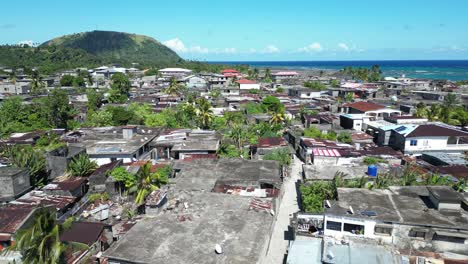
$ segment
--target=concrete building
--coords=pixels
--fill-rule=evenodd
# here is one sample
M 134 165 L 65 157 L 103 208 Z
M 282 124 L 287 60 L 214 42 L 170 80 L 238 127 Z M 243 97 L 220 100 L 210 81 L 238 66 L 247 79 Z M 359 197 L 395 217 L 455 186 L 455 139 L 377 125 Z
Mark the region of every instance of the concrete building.
M 153 148 L 149 145 L 159 133 L 161 129 L 135 126 L 126 126 L 122 127 L 83 128 L 79 130 L 68 133 L 63 139 L 68 141 L 70 146 L 85 148 L 86 152 L 90 159 L 96 161 L 100 165 L 104 165 L 116 160 L 123 160 L 123 162 L 130 162 L 142 159 L 148 159 L 153 157 Z
M 77 157 L 81 154 L 85 154 L 86 152 L 84 148 L 71 146 L 63 146 L 51 151 L 46 154 L 46 167 L 49 174 L 49 179 L 53 179 L 57 177 L 62 176 L 67 171 L 68 165 L 73 159 Z
M 30 84 L 28 83 L 16 82 L 18 83 L 0 83 L 0 94 L 5 94 L 20 95 L 29 93 L 30 88 Z
M 299 97 L 297 98 L 306 99 L 311 99 L 321 97 L 324 92 L 315 90 L 305 87 L 296 87 L 292 88 L 289 88 L 288 91 L 288 96 Z
M 435 151 L 436 152 L 459 153 L 466 151 L 468 151 L 468 132 L 443 124 L 426 124 L 424 125 L 402 125 L 395 128 L 392 131 L 391 137 L 388 145 L 407 153 L 419 154 L 418 153 Z
M 11 167 L 0 167 L 0 202 L 6 202 L 14 200 L 28 191 L 31 189 L 30 182 L 29 173 L 27 169 Z
M 188 88 L 207 88 L 208 86 L 208 82 L 203 78 L 198 76 L 192 75 L 180 79 L 180 81 Z
M 157 71 L 164 77 L 180 77 L 187 76 L 192 74 L 192 70 L 180 68 L 164 68 Z
M 424 251 L 463 253 L 468 252 L 468 215 L 466 208 L 466 200 L 458 193 L 446 186 L 415 186 L 411 187 L 391 187 L 387 190 L 375 190 L 338 188 L 338 201 L 329 201 L 330 206 L 326 206 L 324 216 L 324 236 L 331 237 L 342 237 L 370 239 L 402 249 L 410 249 Z
M 144 219 L 136 224 L 133 228 L 107 251 L 102 255 L 108 262 L 117 264 L 146 263 L 260 263 L 265 255 L 274 219 L 272 212 L 274 205 L 274 198 L 269 196 L 264 198 L 256 197 L 254 192 L 229 190 L 225 193 L 219 189 L 220 183 L 225 186 L 229 183 L 238 187 L 256 185 L 260 188 L 264 187 L 260 182 L 274 180 L 281 186 L 278 163 L 271 161 L 251 161 L 231 159 L 217 161 L 207 160 L 192 162 L 178 162 L 173 166 L 176 173 L 174 181 L 167 192 L 167 201 L 163 208 L 158 209 L 164 211 L 155 217 Z M 216 185 L 218 192 L 210 192 Z
M 241 79 L 235 82 L 238 84 L 240 90 L 259 90 L 261 85 L 254 81 L 246 79 Z

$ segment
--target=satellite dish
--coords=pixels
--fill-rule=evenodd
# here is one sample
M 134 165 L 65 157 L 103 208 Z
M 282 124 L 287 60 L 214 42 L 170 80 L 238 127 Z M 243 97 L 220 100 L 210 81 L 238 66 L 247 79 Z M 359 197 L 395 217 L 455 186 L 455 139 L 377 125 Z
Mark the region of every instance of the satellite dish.
M 215 252 L 218 254 L 222 254 L 223 253 L 223 249 L 222 249 L 221 245 L 217 244 L 215 246 Z
M 329 200 L 324 201 L 326 202 L 326 204 L 327 208 L 331 208 L 331 204 Z
M 349 212 L 352 214 L 354 214 L 354 210 L 353 210 L 352 206 L 349 206 Z

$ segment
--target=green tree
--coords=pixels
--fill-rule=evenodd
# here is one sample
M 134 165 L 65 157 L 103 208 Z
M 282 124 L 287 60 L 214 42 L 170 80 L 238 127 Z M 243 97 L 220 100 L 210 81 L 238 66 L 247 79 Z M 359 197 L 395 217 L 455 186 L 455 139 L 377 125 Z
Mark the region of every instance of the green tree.
M 147 196 L 153 191 L 159 189 L 163 185 L 168 183 L 168 176 L 162 170 L 158 170 L 152 174 L 151 169 L 152 165 L 151 162 L 146 162 L 141 168 L 140 172 L 136 176 L 136 184 L 129 188 L 129 193 L 136 193 L 135 200 L 136 205 L 140 205 L 144 203 Z
M 340 82 L 336 79 L 332 79 L 330 85 L 335 88 L 338 88 L 340 86 Z
M 49 126 L 55 128 L 68 128 L 68 121 L 74 118 L 76 112 L 73 108 L 69 103 L 68 96 L 66 92 L 60 89 L 55 89 L 46 97 L 37 99 L 35 102 L 35 106 L 39 112 L 39 115 L 43 117 L 47 121 Z
M 429 121 L 433 121 L 438 120 L 440 115 L 442 111 L 442 109 L 436 104 L 432 104 L 426 111 L 427 117 Z
M 427 109 L 425 104 L 421 102 L 416 105 L 416 111 L 415 115 L 418 117 L 426 117 Z
M 214 117 L 213 114 L 211 104 L 203 97 L 196 99 L 196 113 L 199 124 L 201 128 L 206 129 L 209 127 Z
M 322 83 L 317 81 L 307 81 L 303 83 L 304 87 L 310 88 L 310 89 L 319 91 L 326 90 L 326 86 Z
M 261 105 L 267 112 L 272 113 L 283 113 L 284 111 L 284 106 L 280 101 L 279 99 L 273 96 L 266 96 L 262 101 Z
M 285 115 L 282 113 L 272 113 L 270 120 L 270 123 L 274 125 L 279 125 L 283 124 L 283 123 L 285 120 Z
M 347 132 L 340 132 L 338 136 L 337 135 L 337 140 L 340 142 L 349 144 L 350 143 L 352 142 L 352 138 L 351 133 Z
M 272 82 L 271 77 L 271 72 L 269 68 L 266 68 L 265 71 L 264 81 L 268 83 Z
M 31 76 L 31 92 L 35 94 L 40 92 L 40 91 L 43 87 L 44 86 L 42 77 L 37 69 L 33 69 Z
M 130 82 L 128 78 L 125 74 L 121 73 L 115 73 L 111 78 L 111 89 L 109 99 L 110 102 L 117 103 L 121 103 L 125 102 L 128 98 L 128 96 L 130 89 Z
M 271 160 L 278 161 L 281 167 L 282 166 L 288 166 L 291 164 L 292 158 L 291 160 L 291 155 L 288 148 L 279 148 L 281 149 L 276 149 L 264 155 L 263 158 L 265 160 Z
M 98 167 L 97 163 L 93 161 L 90 160 L 88 155 L 86 154 L 80 154 L 71 161 L 68 165 L 67 171 L 73 176 L 76 177 L 87 177 L 91 175 Z
M 458 107 L 454 114 L 454 118 L 458 121 L 458 123 L 462 128 L 467 126 L 468 124 L 468 111 L 467 111 L 460 107 L 459 109 Z
M 103 94 L 99 92 L 98 92 L 94 89 L 88 89 L 86 95 L 87 93 L 87 97 L 88 101 L 87 103 L 88 111 L 95 111 L 101 107 L 103 98 Z
M 164 90 L 165 93 L 171 95 L 175 95 L 173 96 L 180 94 L 184 87 L 178 83 L 176 78 L 174 77 L 172 77 L 170 81 L 170 85 Z
M 75 78 L 71 75 L 63 75 L 61 79 L 60 80 L 60 85 L 63 86 L 69 87 L 73 86 L 74 80 Z
M 46 167 L 46 161 L 44 155 L 30 146 L 8 146 L 6 145 L 1 148 L 1 152 L 3 156 L 7 158 L 15 167 L 22 168 L 27 168 L 29 173 L 30 179 L 30 185 L 34 187 L 38 187 L 43 186 L 46 182 L 47 178 Z
M 39 208 L 31 225 L 24 229 L 19 230 L 16 235 L 15 244 L 8 249 L 21 252 L 21 258 L 23 263 L 39 264 L 46 263 L 66 263 L 65 252 L 68 248 L 76 248 L 85 249 L 88 247 L 83 244 L 72 242 L 62 242 L 60 239 L 60 235 L 66 230 L 70 228 L 73 222 L 73 217 L 61 224 L 56 223 L 56 213 L 49 209 L 45 208 Z

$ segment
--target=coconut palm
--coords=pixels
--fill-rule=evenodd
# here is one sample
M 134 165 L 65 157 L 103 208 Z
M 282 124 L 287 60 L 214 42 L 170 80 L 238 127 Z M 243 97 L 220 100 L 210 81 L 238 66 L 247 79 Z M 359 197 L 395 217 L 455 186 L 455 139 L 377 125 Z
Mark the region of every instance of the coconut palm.
M 20 251 L 23 263 L 39 264 L 40 263 L 66 263 L 64 254 L 67 249 L 74 247 L 83 248 L 87 248 L 87 246 L 79 243 L 69 242 L 63 242 L 60 240 L 60 236 L 66 229 L 70 228 L 73 222 L 73 218 L 70 218 L 61 225 L 56 223 L 56 213 L 52 210 L 48 208 L 39 208 L 35 216 L 34 221 L 28 228 L 19 230 L 16 236 L 15 244 L 11 246 L 8 250 Z
M 282 113 L 272 113 L 271 116 L 270 120 L 270 124 L 276 125 L 281 124 L 285 121 L 285 115 Z
M 0 152 L 15 166 L 21 168 L 27 168 L 29 172 L 30 178 L 30 184 L 35 187 L 42 186 L 45 182 L 47 175 L 45 171 L 46 166 L 46 162 L 44 156 L 40 152 L 36 151 L 30 146 L 3 146 Z
M 165 175 L 160 171 L 155 172 L 151 172 L 152 165 L 149 161 L 143 165 L 140 171 L 136 176 L 136 184 L 129 188 L 128 193 L 136 193 L 135 200 L 135 204 L 139 205 L 143 204 L 147 196 L 153 191 L 159 189 L 163 185 L 168 183 L 167 175 Z
M 38 71 L 39 70 L 33 69 L 31 77 L 32 78 L 31 83 L 31 92 L 34 93 L 38 93 L 43 86 L 43 81 L 42 77 Z
M 98 168 L 98 166 L 96 162 L 90 160 L 88 155 L 84 154 L 80 154 L 72 160 L 69 164 L 67 169 L 70 174 L 75 177 L 86 177 L 90 175 Z
M 426 111 L 427 117 L 429 121 L 433 121 L 438 120 L 441 113 L 441 108 L 436 104 L 432 104 Z
M 454 114 L 454 118 L 458 121 L 459 125 L 463 128 L 467 126 L 468 124 L 468 111 L 467 111 L 462 108 L 458 108 L 455 112 Z
M 426 115 L 427 110 L 425 104 L 423 103 L 418 103 L 416 106 L 416 111 L 415 115 L 418 117 L 425 117 Z
M 164 90 L 165 93 L 171 95 L 177 95 L 181 92 L 183 87 L 178 83 L 176 78 L 174 77 L 172 77 L 170 81 L 170 83 L 169 87 Z
M 204 98 L 200 98 L 196 100 L 196 113 L 201 128 L 206 129 L 209 127 L 214 117 L 213 112 L 211 108 L 211 104 Z

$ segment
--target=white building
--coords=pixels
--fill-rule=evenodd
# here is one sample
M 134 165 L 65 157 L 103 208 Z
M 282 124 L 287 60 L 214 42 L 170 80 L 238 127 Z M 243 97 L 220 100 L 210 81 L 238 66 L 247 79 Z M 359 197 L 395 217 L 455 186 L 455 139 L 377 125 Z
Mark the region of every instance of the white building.
M 468 213 L 460 207 L 464 198 L 448 186 L 411 186 L 409 187 L 390 187 L 384 190 L 374 190 L 350 188 L 337 188 L 338 199 L 334 201 L 325 201 L 323 232 L 326 237 L 357 239 L 371 239 L 384 244 L 392 245 L 398 248 L 440 252 L 446 251 L 455 253 L 468 252 Z
M 239 89 L 242 90 L 250 90 L 254 89 L 259 90 L 260 88 L 260 84 L 259 84 L 254 81 L 253 81 L 246 79 L 241 79 L 237 81 L 236 81 L 239 85 Z
M 406 153 L 417 153 L 435 151 L 439 152 L 456 153 L 468 151 L 468 132 L 457 129 L 457 128 L 442 124 L 427 124 L 423 125 L 402 125 L 393 129 L 392 134 L 390 138 L 389 145 Z
M 181 68 L 164 68 L 157 71 L 164 77 L 176 77 L 187 76 L 192 74 L 192 70 Z

